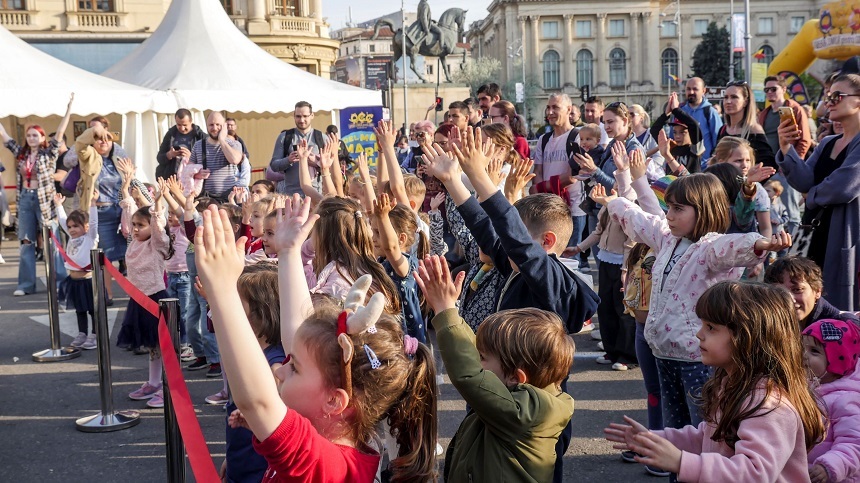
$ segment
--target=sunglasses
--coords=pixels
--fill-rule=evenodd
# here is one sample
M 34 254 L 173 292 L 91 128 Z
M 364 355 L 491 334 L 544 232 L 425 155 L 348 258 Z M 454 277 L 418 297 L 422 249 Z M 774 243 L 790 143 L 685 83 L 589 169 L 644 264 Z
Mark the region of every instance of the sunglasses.
M 748 82 L 742 80 L 740 81 L 736 81 L 728 83 L 726 87 L 741 87 L 748 86 Z
M 860 94 L 852 94 L 844 93 L 837 91 L 836 92 L 832 92 L 824 96 L 824 102 L 828 104 L 835 105 L 841 103 L 844 98 L 849 97 L 860 97 Z
M 778 88 L 773 86 L 771 87 L 766 87 L 762 90 L 766 93 L 772 93 L 776 92 Z
M 627 109 L 627 105 L 623 102 L 619 101 L 611 103 L 606 107 L 609 108 L 617 108 L 621 107 L 622 108 Z

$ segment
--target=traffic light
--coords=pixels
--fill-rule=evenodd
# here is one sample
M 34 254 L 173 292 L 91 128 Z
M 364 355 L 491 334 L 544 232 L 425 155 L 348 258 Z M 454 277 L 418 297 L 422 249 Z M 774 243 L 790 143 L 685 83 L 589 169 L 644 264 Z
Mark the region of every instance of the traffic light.
M 443 111 L 443 98 L 436 95 L 435 100 L 436 104 L 435 107 L 435 111 L 439 112 Z
M 591 97 L 590 94 L 590 85 L 585 85 L 580 88 L 581 98 L 582 102 L 586 102 L 589 97 Z

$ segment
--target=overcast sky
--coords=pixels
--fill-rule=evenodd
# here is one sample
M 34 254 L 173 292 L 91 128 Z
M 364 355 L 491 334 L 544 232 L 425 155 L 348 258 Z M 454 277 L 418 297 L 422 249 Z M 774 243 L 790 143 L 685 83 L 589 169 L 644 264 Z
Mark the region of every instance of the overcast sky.
M 349 6 L 352 5 L 352 21 L 358 23 L 400 10 L 401 4 L 398 0 L 384 0 L 376 2 L 358 2 L 347 0 L 323 0 L 323 16 L 327 17 L 333 31 L 342 27 L 349 21 Z M 486 9 L 492 0 L 429 0 L 432 18 L 436 21 L 442 13 L 449 8 L 456 7 L 467 9 L 467 26 L 473 22 L 485 18 L 488 13 Z M 406 10 L 413 12 L 417 11 L 418 0 L 406 0 L 405 5 Z

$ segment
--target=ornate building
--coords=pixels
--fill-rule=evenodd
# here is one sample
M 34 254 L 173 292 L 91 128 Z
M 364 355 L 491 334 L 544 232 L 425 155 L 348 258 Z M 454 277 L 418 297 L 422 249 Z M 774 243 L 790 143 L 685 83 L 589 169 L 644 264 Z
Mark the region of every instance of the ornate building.
M 171 2 L 167 0 L 133 1 L 126 0 L 0 0 L 0 24 L 34 46 L 77 66 L 99 73 L 123 57 L 157 28 Z M 339 42 L 329 36 L 329 25 L 322 15 L 322 0 L 219 0 L 234 24 L 254 42 L 273 55 L 317 75 L 328 78 L 337 57 Z
M 551 92 L 564 91 L 579 98 L 580 88 L 587 85 L 591 93 L 610 99 L 624 98 L 645 105 L 649 101 L 662 103 L 668 89 L 673 88 L 672 74 L 682 78 L 691 75 L 692 55 L 710 21 L 729 27 L 731 2 L 723 0 L 678 0 L 674 1 L 644 0 L 605 0 L 601 2 L 534 0 L 492 0 L 486 18 L 472 25 L 467 35 L 474 58 L 489 57 L 502 61 L 502 82 L 521 81 L 529 73 L 529 81 L 539 85 L 537 97 L 546 99 Z M 817 17 L 821 2 L 813 0 L 756 0 L 751 2 L 752 52 L 762 51 L 758 62 L 770 62 L 808 19 Z M 743 1 L 734 2 L 734 13 L 743 13 Z

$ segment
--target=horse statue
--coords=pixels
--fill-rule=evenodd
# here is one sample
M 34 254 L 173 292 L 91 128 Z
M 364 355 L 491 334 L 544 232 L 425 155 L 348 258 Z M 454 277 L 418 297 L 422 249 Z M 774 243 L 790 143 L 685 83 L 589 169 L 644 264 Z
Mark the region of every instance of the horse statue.
M 425 83 L 429 81 L 416 68 L 416 55 L 438 57 L 441 62 L 441 67 L 447 82 L 451 82 L 450 71 L 445 58 L 449 55 L 461 55 L 465 53 L 464 49 L 456 45 L 463 38 L 465 21 L 467 11 L 459 8 L 450 8 L 443 13 L 437 22 L 431 22 L 432 26 L 428 34 L 422 26 L 419 19 L 406 28 L 405 54 L 410 60 L 410 69 Z M 394 62 L 404 56 L 403 47 L 403 30 L 398 28 L 395 32 L 393 22 L 388 19 L 379 19 L 374 26 L 373 41 L 378 37 L 381 26 L 388 26 L 395 34 L 393 40 Z

